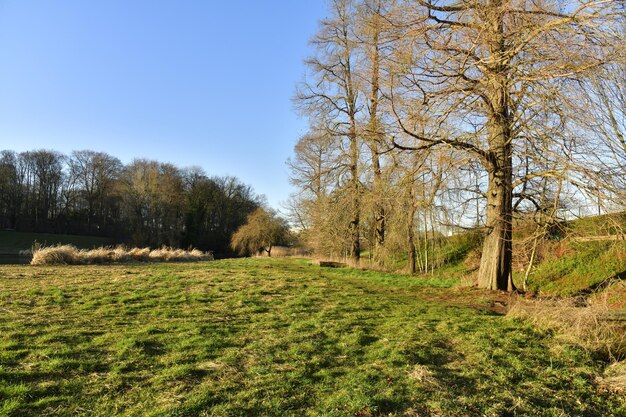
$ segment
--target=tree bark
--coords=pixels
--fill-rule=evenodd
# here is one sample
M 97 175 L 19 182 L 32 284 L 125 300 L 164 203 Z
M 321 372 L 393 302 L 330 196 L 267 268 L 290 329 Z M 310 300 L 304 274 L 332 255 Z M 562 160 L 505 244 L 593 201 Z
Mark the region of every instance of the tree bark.
M 379 250 L 384 246 L 386 225 L 385 218 L 385 208 L 382 202 L 382 175 L 380 163 L 380 153 L 376 143 L 372 143 L 371 147 L 372 149 L 372 157 L 374 178 L 373 185 L 373 189 L 375 201 L 374 205 L 375 229 L 376 257 L 378 262 L 380 260 L 378 254 Z
M 512 194 L 513 190 L 512 181 L 512 138 L 505 90 L 501 88 L 502 100 L 497 100 L 502 104 L 490 122 L 489 131 L 490 150 L 486 163 L 489 176 L 488 180 L 486 218 L 486 232 L 480 264 L 478 286 L 482 288 L 494 290 L 514 291 L 515 287 L 512 280 Z
M 407 244 L 408 266 L 409 273 L 414 275 L 417 271 L 417 267 L 416 263 L 417 259 L 417 254 L 415 242 L 415 220 L 416 206 L 415 199 L 414 184 L 411 182 L 409 192 L 409 197 L 407 215 Z
M 502 0 L 490 0 L 489 32 L 491 36 L 489 43 L 490 61 L 487 66 L 487 73 L 489 98 L 487 130 L 488 134 L 489 150 L 484 164 L 489 174 L 487 193 L 487 202 L 486 219 L 487 233 L 484 241 L 478 280 L 478 287 L 493 290 L 515 291 L 515 287 L 512 280 L 512 197 L 513 190 L 512 181 L 512 122 L 510 112 L 509 60 L 505 43 Z
M 360 262 L 360 196 L 358 172 L 358 147 L 356 129 L 356 122 L 353 118 L 351 121 L 350 138 L 350 159 L 351 185 L 352 197 L 350 231 L 351 247 L 350 254 L 354 265 L 358 265 Z
M 369 145 L 372 156 L 372 168 L 374 176 L 373 185 L 372 189 L 374 197 L 375 237 L 375 258 L 377 262 L 381 263 L 382 259 L 379 255 L 380 249 L 384 246 L 385 236 L 385 209 L 382 199 L 382 173 L 380 161 L 380 155 L 379 144 L 381 140 L 380 124 L 378 114 L 378 109 L 380 98 L 380 31 L 379 16 L 381 9 L 381 5 L 379 1 L 372 16 L 373 21 L 372 24 L 371 58 L 372 66 L 370 100 L 369 143 Z
M 512 277 L 512 179 L 510 167 L 506 169 L 493 168 L 489 170 L 489 182 L 487 194 L 487 232 L 484 241 L 479 272 L 478 287 L 487 289 L 511 291 L 515 290 Z

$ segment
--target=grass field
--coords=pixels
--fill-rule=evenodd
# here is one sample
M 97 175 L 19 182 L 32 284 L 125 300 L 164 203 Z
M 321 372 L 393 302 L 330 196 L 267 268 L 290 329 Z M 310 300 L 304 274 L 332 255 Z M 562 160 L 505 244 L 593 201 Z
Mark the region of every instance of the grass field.
M 53 267 L 1 266 L 0 276 L 0 414 L 12 416 L 114 416 L 517 416 L 626 416 L 626 399 L 599 390 L 593 379 L 602 372 L 603 364 L 581 349 L 564 343 L 550 333 L 540 332 L 523 323 L 491 312 L 490 306 L 497 294 L 448 287 L 454 283 L 345 269 L 322 269 L 302 260 L 247 259 L 188 264 L 151 264 Z

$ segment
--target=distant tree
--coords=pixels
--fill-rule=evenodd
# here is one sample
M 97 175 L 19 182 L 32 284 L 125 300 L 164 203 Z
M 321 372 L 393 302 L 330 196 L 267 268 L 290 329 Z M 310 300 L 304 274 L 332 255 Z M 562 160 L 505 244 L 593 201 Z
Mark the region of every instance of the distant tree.
M 72 152 L 69 156 L 51 150 L 40 150 L 18 153 L 4 149 L 0 153 L 0 229 L 13 229 L 17 231 L 45 232 L 109 237 L 114 242 L 156 247 L 164 245 L 183 247 L 191 246 L 210 251 L 221 257 L 235 255 L 230 246 L 232 234 L 247 221 L 247 216 L 262 204 L 252 188 L 233 177 L 210 177 L 199 167 L 182 169 L 171 164 L 137 158 L 125 166 L 116 158 L 105 153 L 86 150 Z
M 232 177 L 216 177 L 210 178 L 200 169 L 196 168 L 187 171 L 185 175 L 186 188 L 185 214 L 184 212 L 185 231 L 182 242 L 184 246 L 193 246 L 205 250 L 211 250 L 217 257 L 232 256 L 230 245 L 232 234 L 246 222 L 248 215 L 258 207 L 258 200 L 251 188 Z
M 31 167 L 34 183 L 34 225 L 36 231 L 52 231 L 51 226 L 57 214 L 59 193 L 63 177 L 64 157 L 61 153 L 50 150 L 37 150 L 30 152 L 25 152 L 25 158 Z
M 0 227 L 12 229 L 16 227 L 17 219 L 19 212 L 18 185 L 18 158 L 15 152 L 9 151 L 2 151 L 0 154 Z
M 240 227 L 231 238 L 231 247 L 242 255 L 265 251 L 270 257 L 273 246 L 284 242 L 288 239 L 289 233 L 289 229 L 285 220 L 272 211 L 262 208 L 258 208 L 249 215 L 247 223 Z
M 157 246 L 165 244 L 172 246 L 179 245 L 183 227 L 183 178 L 179 169 L 170 164 L 140 159 L 136 159 L 126 167 L 122 175 L 121 192 L 123 197 L 125 217 L 129 223 L 133 243 L 137 245 L 148 245 Z
M 105 153 L 84 150 L 82 151 L 74 151 L 68 161 L 69 169 L 69 176 L 79 191 L 80 197 L 80 210 L 84 211 L 86 220 L 87 230 L 93 233 L 94 222 L 97 230 L 103 227 L 106 223 L 107 205 L 114 183 L 122 170 L 122 164 L 119 160 Z

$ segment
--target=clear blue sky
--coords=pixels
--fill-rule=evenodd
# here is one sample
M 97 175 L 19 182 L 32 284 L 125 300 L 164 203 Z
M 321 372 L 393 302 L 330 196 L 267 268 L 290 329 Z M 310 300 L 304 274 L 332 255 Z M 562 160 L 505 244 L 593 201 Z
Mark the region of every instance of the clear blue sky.
M 273 208 L 286 199 L 290 191 L 285 163 L 297 139 L 306 129 L 306 122 L 296 116 L 291 100 L 295 86 L 304 74 L 303 59 L 311 53 L 308 44 L 327 8 L 323 0 L 19 0 L 0 0 L 0 148 L 21 151 L 44 148 L 69 153 L 73 150 L 87 149 L 107 152 L 126 163 L 136 157 L 148 158 L 183 166 L 199 165 L 210 174 L 236 176 L 267 197 Z

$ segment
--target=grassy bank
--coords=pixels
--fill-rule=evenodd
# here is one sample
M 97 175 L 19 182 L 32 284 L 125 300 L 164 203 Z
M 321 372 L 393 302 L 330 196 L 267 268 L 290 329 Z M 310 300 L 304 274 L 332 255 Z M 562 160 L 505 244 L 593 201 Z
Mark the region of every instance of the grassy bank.
M 586 242 L 566 241 L 553 243 L 544 243 L 546 255 L 533 269 L 529 279 L 529 291 L 542 295 L 571 296 L 588 292 L 600 286 L 612 279 L 618 281 L 626 278 L 626 241 L 604 242 Z M 520 284 L 523 276 L 522 270 L 514 274 Z M 622 301 L 626 303 L 626 298 Z
M 60 245 L 65 244 L 72 245 L 81 249 L 89 249 L 97 247 L 110 245 L 112 242 L 108 238 L 89 236 L 63 235 L 40 233 L 33 233 L 9 231 L 0 231 L 0 254 L 16 254 L 23 250 L 29 250 L 35 241 L 45 246 Z
M 542 296 L 570 297 L 589 293 L 599 288 L 604 288 L 615 282 L 622 281 L 626 278 L 626 242 L 621 235 L 626 228 L 626 214 L 621 213 L 609 215 L 597 216 L 560 223 L 559 234 L 537 240 L 533 261 L 533 265 L 528 276 L 527 289 L 530 293 Z M 439 261 L 442 265 L 425 275 L 439 279 L 456 279 L 457 283 L 476 284 L 482 246 L 481 235 L 473 230 L 459 235 L 444 238 L 437 242 L 432 258 Z M 535 242 L 536 225 L 526 224 L 517 228 L 513 237 L 513 277 L 518 288 L 522 288 Z M 610 290 L 616 292 L 615 304 L 626 306 L 626 298 L 622 289 L 614 287 Z M 400 259 L 393 267 L 397 270 L 406 269 L 406 257 L 401 252 Z
M 0 414 L 12 416 L 71 415 L 108 416 L 114 415 L 159 416 L 483 416 L 542 415 L 618 416 L 626 413 L 625 399 L 600 390 L 594 381 L 604 366 L 592 354 L 521 322 L 491 312 L 496 294 L 451 288 L 452 282 L 342 269 L 322 269 L 300 260 L 251 259 L 189 264 L 162 264 L 54 267 L 0 266 Z

